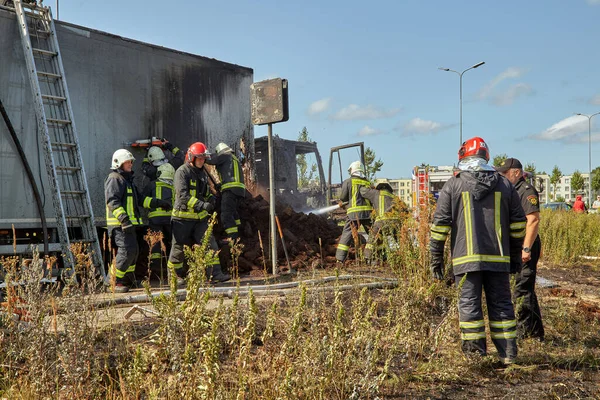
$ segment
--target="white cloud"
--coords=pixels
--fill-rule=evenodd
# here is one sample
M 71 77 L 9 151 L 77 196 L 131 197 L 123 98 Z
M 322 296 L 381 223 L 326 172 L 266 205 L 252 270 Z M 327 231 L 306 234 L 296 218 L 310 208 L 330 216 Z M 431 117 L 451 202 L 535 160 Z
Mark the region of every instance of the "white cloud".
M 427 120 L 422 119 L 417 117 L 412 119 L 403 126 L 398 128 L 398 130 L 402 131 L 402 136 L 425 135 L 430 134 L 434 134 L 449 128 L 453 125 L 445 125 L 438 122 Z
M 378 119 L 389 118 L 394 116 L 401 112 L 401 108 L 384 109 L 373 106 L 374 105 L 360 106 L 355 104 L 351 104 L 343 108 L 331 116 L 332 119 L 337 120 L 355 120 Z
M 378 135 L 384 133 L 382 130 L 373 128 L 367 125 L 366 124 L 363 128 L 362 127 L 358 133 L 358 136 L 371 136 Z
M 594 105 L 600 105 L 600 94 L 593 97 L 589 100 L 589 104 Z M 600 5 L 600 0 L 598 0 L 599 2 Z
M 476 95 L 476 99 L 483 100 L 489 98 L 492 94 L 495 88 L 502 82 L 507 79 L 515 79 L 519 78 L 527 72 L 527 70 L 522 68 L 514 67 L 509 67 L 485 85 L 480 90 Z
M 593 6 L 594 5 L 600 5 L 600 0 L 586 0 L 588 4 Z
M 580 141 L 579 135 L 580 136 L 588 133 L 588 120 L 584 117 L 575 115 L 566 118 L 554 124 L 549 128 L 537 134 L 531 135 L 529 137 L 536 140 L 549 141 L 577 142 Z
M 523 83 L 519 83 L 512 85 L 505 91 L 499 94 L 495 95 L 491 98 L 491 102 L 495 105 L 500 106 L 509 105 L 513 103 L 518 97 L 531 95 L 535 92 L 530 85 Z
M 331 98 L 324 98 L 319 100 L 318 100 L 310 104 L 307 111 L 308 115 L 315 115 L 320 114 L 328 110 L 330 106 L 331 102 Z

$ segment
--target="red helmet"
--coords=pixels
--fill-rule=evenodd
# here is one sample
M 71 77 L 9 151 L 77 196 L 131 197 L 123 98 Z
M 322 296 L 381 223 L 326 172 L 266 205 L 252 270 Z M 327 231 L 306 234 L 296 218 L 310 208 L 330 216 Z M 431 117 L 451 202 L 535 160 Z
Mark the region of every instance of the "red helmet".
M 489 150 L 487 145 L 483 139 L 479 137 L 473 137 L 473 138 L 466 140 L 459 149 L 458 156 L 459 161 L 467 157 L 475 156 L 478 157 L 483 158 L 487 161 L 489 161 Z
M 198 157 L 209 158 L 209 154 L 206 147 L 203 143 L 199 142 L 196 142 L 191 145 L 188 149 L 186 157 L 186 161 L 192 163 L 193 163 L 196 157 Z

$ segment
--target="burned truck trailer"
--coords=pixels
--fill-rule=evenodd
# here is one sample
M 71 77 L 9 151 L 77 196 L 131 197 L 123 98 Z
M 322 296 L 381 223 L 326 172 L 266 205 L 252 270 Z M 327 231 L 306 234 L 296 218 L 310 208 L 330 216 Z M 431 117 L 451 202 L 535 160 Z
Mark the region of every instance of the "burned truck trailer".
M 219 142 L 225 142 L 235 149 L 252 154 L 254 150 L 253 127 L 251 123 L 249 88 L 253 81 L 252 69 L 129 39 L 60 21 L 54 21 L 71 102 L 96 225 L 99 229 L 105 225 L 104 181 L 109 171 L 112 153 L 119 148 L 129 148 L 136 158 L 136 181 L 141 186 L 145 185 L 140 169 L 145 150 L 128 147 L 130 143 L 153 136 L 166 138 L 184 151 L 193 142 L 202 141 L 212 148 Z M 0 7 L 0 97 L 35 177 L 42 199 L 50 236 L 50 251 L 59 251 L 55 213 L 52 203 L 53 192 L 50 186 L 44 161 L 44 149 L 37 127 L 34 102 L 16 17 L 12 9 Z M 23 253 L 30 251 L 30 244 L 43 242 L 40 216 L 35 204 L 31 185 L 6 124 L 0 118 L 0 254 L 12 254 Z M 246 165 L 245 170 L 251 172 L 248 178 L 253 178 L 254 165 Z M 253 163 L 254 157 L 245 157 L 245 163 Z

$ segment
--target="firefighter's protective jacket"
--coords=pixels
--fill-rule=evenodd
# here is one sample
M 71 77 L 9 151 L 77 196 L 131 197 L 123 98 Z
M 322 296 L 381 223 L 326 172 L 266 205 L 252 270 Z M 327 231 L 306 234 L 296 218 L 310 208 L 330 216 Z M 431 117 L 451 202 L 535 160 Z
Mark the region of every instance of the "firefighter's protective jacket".
M 342 183 L 340 201 L 349 203 L 346 209 L 348 218 L 351 220 L 361 220 L 370 219 L 370 215 L 373 209 L 370 201 L 363 197 L 360 190 L 362 187 L 369 188 L 372 184 L 367 180 L 359 177 L 353 176 L 347 179 Z
M 142 220 L 139 206 L 142 206 L 142 197 L 133 182 L 133 173 L 124 172 L 122 169 L 112 170 L 105 181 L 106 220 L 108 228 L 111 229 L 122 225 L 129 221 L 134 225 L 142 225 Z
M 375 212 L 375 221 L 389 220 L 393 218 L 388 214 L 392 211 L 396 197 L 395 195 L 384 190 L 378 190 L 368 187 L 361 187 L 359 190 L 362 197 L 366 199 L 371 203 L 373 208 Z
M 168 201 L 172 207 L 175 193 L 173 185 L 167 183 L 159 180 L 155 180 L 149 184 L 144 191 L 144 196 L 143 207 L 149 209 L 148 218 L 151 225 L 166 225 L 170 224 L 171 218 L 171 210 L 168 210 L 158 207 L 155 200 L 161 200 Z
M 175 174 L 174 181 L 175 198 L 172 213 L 172 218 L 176 219 L 191 220 L 202 220 L 208 217 L 208 212 L 202 208 L 204 203 L 213 201 L 208 182 L 208 177 L 204 168 L 197 168 L 188 163 L 178 168 Z
M 221 184 L 221 191 L 229 190 L 238 196 L 245 197 L 245 192 L 244 177 L 240 162 L 236 156 L 230 153 L 224 153 L 219 155 L 212 155 L 211 158 L 206 160 L 206 164 L 217 166 L 216 167 Z
M 440 193 L 431 229 L 430 247 L 432 259 L 442 264 L 445 239 L 451 234 L 451 255 L 454 274 L 458 275 L 474 271 L 510 272 L 520 267 L 522 245 L 525 234 L 526 220 L 518 193 L 508 180 L 496 172 L 488 171 L 462 171 L 447 181 Z

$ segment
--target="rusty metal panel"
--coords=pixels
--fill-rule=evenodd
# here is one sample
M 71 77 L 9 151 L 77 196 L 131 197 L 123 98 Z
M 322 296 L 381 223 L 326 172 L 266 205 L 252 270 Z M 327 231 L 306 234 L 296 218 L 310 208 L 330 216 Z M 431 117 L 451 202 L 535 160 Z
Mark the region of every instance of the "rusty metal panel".
M 255 83 L 251 85 L 252 124 L 257 125 L 261 125 L 273 123 L 284 122 L 289 119 L 288 92 L 288 84 L 286 79 L 276 78 Z

